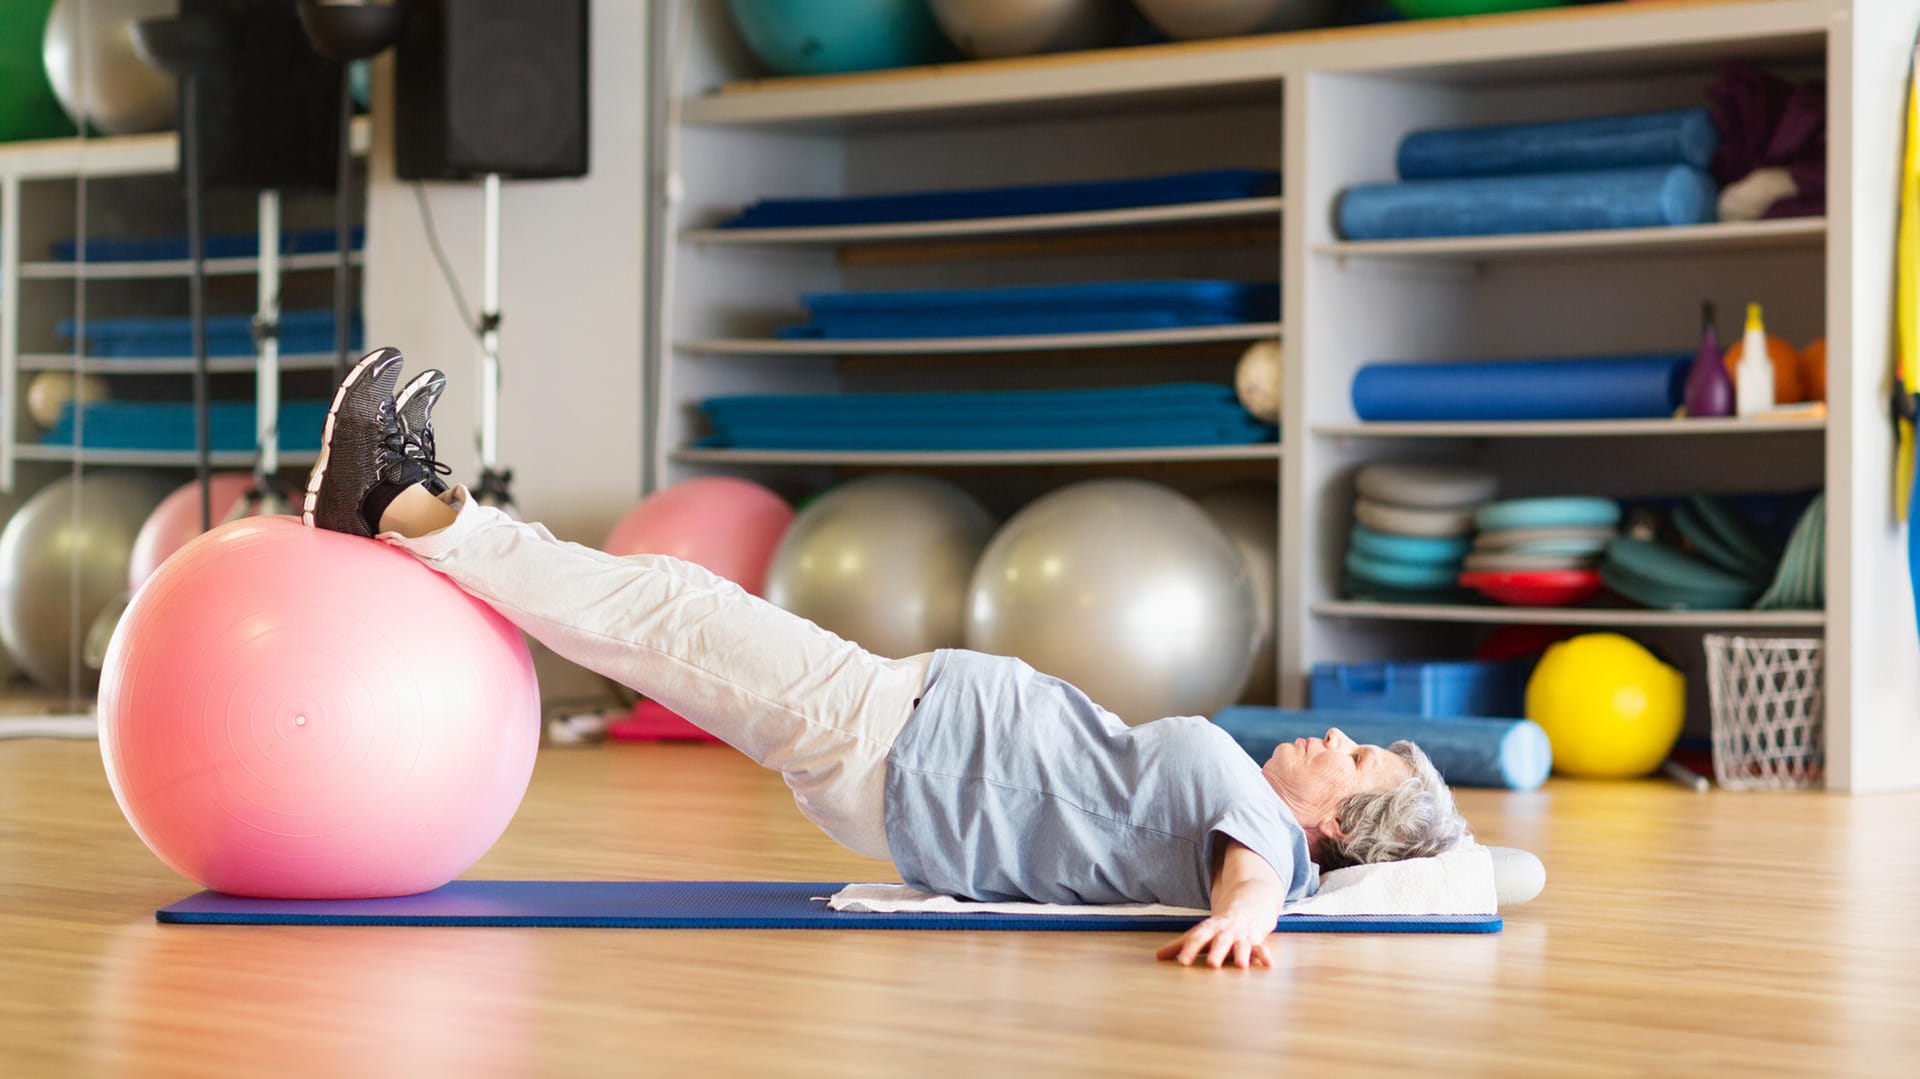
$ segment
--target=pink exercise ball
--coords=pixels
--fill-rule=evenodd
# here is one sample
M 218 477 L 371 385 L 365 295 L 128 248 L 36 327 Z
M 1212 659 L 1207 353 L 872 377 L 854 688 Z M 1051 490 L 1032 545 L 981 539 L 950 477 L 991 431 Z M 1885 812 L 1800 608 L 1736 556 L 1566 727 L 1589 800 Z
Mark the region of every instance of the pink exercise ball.
M 777 494 L 758 484 L 735 477 L 699 477 L 667 487 L 645 498 L 614 526 L 602 549 L 615 555 L 658 554 L 693 562 L 757 595 L 762 594 L 771 557 L 794 517 L 794 510 Z
M 136 536 L 129 562 L 128 585 L 129 591 L 137 591 L 168 557 L 202 532 L 201 496 L 198 481 L 190 481 L 167 496 L 147 519 Z M 210 476 L 212 522 L 216 525 L 226 520 L 251 486 L 252 474 L 243 472 L 222 472 Z
M 394 896 L 433 890 L 471 867 L 503 833 L 527 789 L 539 739 L 539 698 L 532 663 L 520 632 L 502 617 L 399 549 L 383 543 L 309 528 L 288 516 L 232 521 L 192 540 L 163 565 L 129 606 L 105 657 L 98 700 L 101 748 L 112 791 L 137 834 L 166 865 L 212 890 L 252 897 L 325 899 Z

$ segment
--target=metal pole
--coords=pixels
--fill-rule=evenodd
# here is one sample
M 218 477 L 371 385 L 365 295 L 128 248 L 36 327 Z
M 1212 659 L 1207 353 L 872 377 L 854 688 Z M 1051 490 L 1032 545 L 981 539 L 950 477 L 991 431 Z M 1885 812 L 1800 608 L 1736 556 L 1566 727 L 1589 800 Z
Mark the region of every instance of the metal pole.
M 256 489 L 264 495 L 273 489 L 272 483 L 279 470 L 277 421 L 280 404 L 279 327 L 281 204 L 278 190 L 261 190 L 258 200 L 259 253 L 256 325 L 259 346 L 256 367 L 257 441 Z
M 201 214 L 202 198 L 198 141 L 197 78 L 190 75 L 182 78 L 183 137 L 185 146 L 189 244 L 192 267 L 190 293 L 190 318 L 195 365 L 193 379 L 196 420 L 196 466 L 200 492 L 202 532 L 211 529 L 209 364 L 205 327 L 205 272 Z
M 483 186 L 483 292 L 481 320 L 481 424 L 479 434 L 479 449 L 482 468 L 485 473 L 495 473 L 498 463 L 498 437 L 500 372 L 498 349 L 501 209 L 500 205 L 501 179 L 499 174 L 486 174 Z
M 349 287 L 352 217 L 352 132 L 353 106 L 351 84 L 351 65 L 342 63 L 340 82 L 340 122 L 335 217 L 337 256 L 334 287 L 334 300 L 336 352 L 336 382 L 344 379 L 349 367 Z

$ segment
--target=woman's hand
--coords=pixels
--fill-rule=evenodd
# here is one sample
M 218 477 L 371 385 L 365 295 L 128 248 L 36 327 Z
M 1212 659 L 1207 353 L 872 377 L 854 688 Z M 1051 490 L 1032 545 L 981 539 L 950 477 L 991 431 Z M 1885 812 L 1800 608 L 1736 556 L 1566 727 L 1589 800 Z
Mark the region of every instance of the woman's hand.
M 1155 954 L 1161 960 L 1172 959 L 1187 967 L 1204 958 L 1206 965 L 1216 968 L 1228 965 L 1250 968 L 1255 966 L 1272 967 L 1272 962 L 1266 941 L 1274 927 L 1277 910 L 1272 916 L 1263 916 L 1257 912 L 1228 911 L 1200 922 L 1180 937 L 1161 946 Z
M 1160 960 L 1173 959 L 1187 967 L 1204 956 L 1207 965 L 1218 968 L 1228 964 L 1241 967 L 1273 966 L 1266 941 L 1273 931 L 1285 899 L 1285 888 L 1278 874 L 1264 859 L 1237 841 L 1221 835 L 1211 892 L 1212 916 L 1158 949 L 1156 955 Z

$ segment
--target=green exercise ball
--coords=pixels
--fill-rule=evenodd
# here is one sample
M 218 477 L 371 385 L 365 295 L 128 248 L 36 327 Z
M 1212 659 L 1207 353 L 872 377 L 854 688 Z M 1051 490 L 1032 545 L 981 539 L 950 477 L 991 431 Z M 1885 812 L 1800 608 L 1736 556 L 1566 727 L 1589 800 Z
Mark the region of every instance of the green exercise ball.
M 47 689 L 65 690 L 76 671 L 83 691 L 92 692 L 99 674 L 83 666 L 79 642 L 106 606 L 125 591 L 133 545 L 146 519 L 176 484 L 160 476 L 128 470 L 88 472 L 78 480 L 66 475 L 28 498 L 0 532 L 0 639 L 23 671 Z
M 732 20 L 749 50 L 774 73 L 785 75 L 833 74 L 904 67 L 952 59 L 955 55 L 924 0 L 726 0 Z
M 1393 6 L 1409 19 L 1456 17 L 1524 11 L 1565 5 L 1569 0 L 1390 0 Z
M 53 0 L 5 0 L 0 3 L 0 142 L 71 136 L 76 132 L 56 97 L 42 61 L 43 40 Z

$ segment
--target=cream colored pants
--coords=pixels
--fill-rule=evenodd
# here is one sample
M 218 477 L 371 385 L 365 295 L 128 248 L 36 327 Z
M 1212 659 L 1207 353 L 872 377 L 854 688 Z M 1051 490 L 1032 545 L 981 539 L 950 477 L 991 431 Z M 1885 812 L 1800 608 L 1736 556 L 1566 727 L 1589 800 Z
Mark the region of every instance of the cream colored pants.
M 878 859 L 890 856 L 883 823 L 887 755 L 922 691 L 931 655 L 892 660 L 873 654 L 687 561 L 652 555 L 619 557 L 555 538 L 549 531 L 474 502 L 462 486 L 446 497 L 459 513 L 453 525 L 415 540 L 386 532 L 380 538 L 413 554 L 560 655 L 652 698 L 785 777 L 802 814 L 847 848 Z

